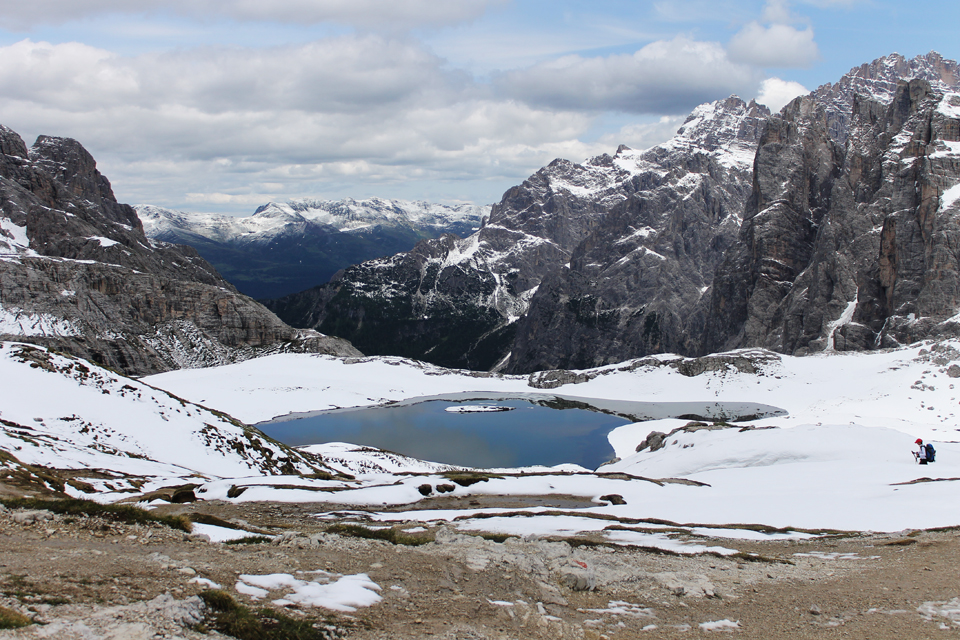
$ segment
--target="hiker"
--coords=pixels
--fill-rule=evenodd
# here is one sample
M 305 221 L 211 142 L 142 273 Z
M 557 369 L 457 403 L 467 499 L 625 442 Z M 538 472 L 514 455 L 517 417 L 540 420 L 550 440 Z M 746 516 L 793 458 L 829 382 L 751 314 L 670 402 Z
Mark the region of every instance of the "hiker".
M 934 447 L 929 443 L 925 445 L 922 440 L 918 438 L 915 443 L 919 448 L 917 452 L 913 453 L 919 464 L 925 465 L 931 462 L 934 462 L 936 453 Z

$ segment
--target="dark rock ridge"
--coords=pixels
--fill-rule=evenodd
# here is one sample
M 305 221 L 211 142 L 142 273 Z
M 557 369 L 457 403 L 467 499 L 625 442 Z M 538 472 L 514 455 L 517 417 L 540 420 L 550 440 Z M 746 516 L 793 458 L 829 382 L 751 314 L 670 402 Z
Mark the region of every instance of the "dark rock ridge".
M 954 220 L 960 198 L 957 135 L 958 65 L 934 53 L 908 60 L 896 53 L 853 69 L 836 83 L 825 85 L 774 114 L 734 97 L 697 108 L 671 141 L 640 153 L 625 148 L 578 164 L 558 159 L 506 193 L 479 232 L 461 241 L 451 237 L 423 243 L 410 252 L 348 268 L 323 286 L 270 303 L 287 322 L 350 338 L 366 353 L 403 355 L 450 366 L 524 373 L 541 370 L 589 368 L 663 352 L 697 355 L 753 345 L 798 354 L 827 349 L 869 349 L 955 330 L 959 238 Z
M 490 207 L 470 205 L 449 206 L 440 204 L 374 198 L 366 200 L 347 199 L 336 201 L 305 199 L 262 205 L 253 216 L 243 217 L 188 213 L 147 205 L 134 206 L 144 224 L 145 233 L 152 239 L 192 246 L 241 292 L 259 299 L 280 297 L 326 282 L 339 270 L 353 264 L 409 250 L 420 240 L 440 237 L 449 232 L 461 238 L 477 230 Z
M 290 328 L 259 304 L 240 294 L 191 248 L 148 241 L 134 209 L 116 201 L 109 181 L 100 174 L 91 155 L 75 140 L 41 136 L 30 150 L 14 131 L 0 127 L 0 338 L 38 343 L 91 360 L 130 375 L 146 375 L 184 366 L 197 366 L 227 362 L 268 349 L 292 349 L 358 353 L 343 342 Z

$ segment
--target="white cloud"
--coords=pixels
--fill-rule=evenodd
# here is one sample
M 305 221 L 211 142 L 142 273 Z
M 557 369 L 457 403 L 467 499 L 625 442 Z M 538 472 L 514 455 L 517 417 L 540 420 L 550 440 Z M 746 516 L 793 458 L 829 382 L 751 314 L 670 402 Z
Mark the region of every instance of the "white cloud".
M 348 112 L 360 105 L 395 105 L 437 91 L 450 91 L 468 80 L 443 68 L 443 61 L 412 44 L 373 36 L 345 36 L 302 45 L 266 49 L 208 48 L 125 58 L 78 42 L 55 45 L 27 40 L 0 49 L 0 89 L 6 99 L 20 99 L 76 112 L 115 106 L 153 108 L 165 104 L 210 113 L 250 109 L 297 109 L 309 112 Z
M 755 21 L 751 21 L 732 37 L 727 49 L 733 61 L 763 67 L 806 67 L 819 59 L 819 50 L 815 42 L 813 29 L 809 25 L 801 30 L 792 25 L 805 20 L 791 12 L 789 0 L 766 0 L 761 19 L 767 26 Z
M 635 53 L 588 58 L 572 55 L 503 74 L 495 82 L 502 94 L 539 106 L 556 109 L 616 110 L 637 113 L 684 113 L 703 102 L 736 93 L 754 94 L 760 82 L 755 71 L 749 67 L 731 62 L 723 48 L 717 43 L 695 41 L 681 36 L 668 41 L 659 41 L 646 45 Z
M 643 150 L 662 143 L 673 137 L 686 119 L 685 115 L 678 116 L 662 116 L 654 122 L 648 123 L 627 125 L 621 128 L 618 132 L 606 134 L 600 138 L 600 142 L 608 153 L 623 143 L 632 149 Z
M 786 81 L 775 77 L 764 80 L 761 84 L 760 91 L 756 98 L 757 102 L 766 106 L 773 112 L 777 112 L 784 106 L 798 96 L 809 94 L 809 90 L 799 83 L 791 81 Z
M 791 13 L 789 9 L 789 3 L 785 0 L 768 0 L 763 11 L 762 18 L 763 22 L 788 24 L 797 20 Z
M 786 24 L 774 24 L 764 26 L 755 21 L 747 24 L 730 40 L 728 50 L 732 61 L 764 67 L 806 67 L 819 59 L 819 50 L 815 42 L 813 29 L 809 26 L 801 30 Z
M 0 110 L 4 122 L 28 138 L 41 133 L 76 138 L 92 151 L 120 196 L 130 201 L 164 204 L 198 202 L 237 207 L 260 201 L 261 196 L 317 195 L 335 189 L 359 196 L 370 194 L 373 185 L 397 190 L 432 181 L 494 183 L 494 194 L 478 197 L 485 202 L 559 155 L 575 161 L 615 149 L 620 143 L 641 149 L 668 139 L 679 123 L 669 116 L 654 123 L 624 127 L 618 134 L 587 143 L 580 140 L 594 125 L 591 109 L 616 108 L 631 112 L 683 113 L 700 102 L 733 93 L 755 94 L 760 82 L 749 68 L 730 63 L 720 45 L 681 39 L 650 44 L 633 55 L 586 59 L 574 56 L 505 76 L 500 95 L 455 69 L 411 39 L 352 34 L 299 45 L 269 48 L 208 47 L 126 57 L 81 43 L 53 44 L 26 40 L 0 48 Z
M 0 27 L 17 30 L 45 24 L 59 24 L 109 14 L 169 14 L 210 19 L 228 19 L 240 21 L 266 21 L 297 24 L 314 24 L 327 21 L 360 26 L 392 29 L 453 24 L 474 19 L 492 6 L 504 4 L 506 0 L 348 0 L 203 0 L 31 0 L 4 3 L 0 18 Z
M 579 139 L 591 126 L 591 117 L 583 113 L 543 110 L 517 101 L 496 99 L 413 42 L 367 35 L 343 37 L 278 49 L 209 48 L 127 57 L 78 43 L 56 45 L 26 40 L 0 49 L 0 110 L 4 123 L 28 138 L 41 133 L 76 138 L 92 151 L 120 197 L 133 202 L 204 202 L 233 207 L 260 201 L 260 194 L 276 194 L 270 199 L 298 195 L 370 195 L 374 185 L 393 190 L 372 195 L 395 195 L 414 182 L 445 181 L 495 182 L 492 194 L 456 194 L 486 201 L 554 158 L 558 151 L 583 152 Z M 428 188 L 421 194 L 406 192 L 407 197 L 426 197 Z

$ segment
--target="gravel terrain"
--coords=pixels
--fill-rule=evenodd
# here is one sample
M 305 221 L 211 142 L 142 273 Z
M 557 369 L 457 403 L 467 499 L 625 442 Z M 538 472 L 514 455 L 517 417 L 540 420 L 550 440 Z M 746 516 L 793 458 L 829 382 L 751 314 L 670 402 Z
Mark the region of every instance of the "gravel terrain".
M 670 555 L 641 549 L 547 540 L 510 538 L 499 542 L 413 522 L 398 526 L 411 531 L 406 538 L 434 540 L 417 546 L 325 532 L 334 523 L 311 515 L 331 511 L 331 505 L 197 502 L 159 507 L 156 512 L 213 516 L 278 536 L 273 542 L 235 545 L 218 544 L 159 524 L 122 524 L 98 517 L 62 516 L 43 511 L 0 509 L 0 606 L 25 613 L 41 624 L 0 632 L 0 638 L 219 638 L 218 634 L 195 631 L 205 612 L 198 597 L 208 580 L 221 585 L 242 603 L 257 607 L 287 595 L 281 590 L 258 602 L 235 591 L 238 575 L 313 572 L 329 578 L 366 573 L 380 588 L 381 602 L 348 613 L 309 607 L 285 607 L 289 617 L 311 616 L 337 636 L 362 640 L 406 638 L 478 639 L 483 638 L 578 638 L 695 637 L 723 632 L 746 638 L 954 638 L 960 626 L 960 582 L 955 569 L 960 563 L 960 532 L 954 530 L 879 534 L 850 534 L 796 541 L 697 540 L 741 551 L 736 557 Z

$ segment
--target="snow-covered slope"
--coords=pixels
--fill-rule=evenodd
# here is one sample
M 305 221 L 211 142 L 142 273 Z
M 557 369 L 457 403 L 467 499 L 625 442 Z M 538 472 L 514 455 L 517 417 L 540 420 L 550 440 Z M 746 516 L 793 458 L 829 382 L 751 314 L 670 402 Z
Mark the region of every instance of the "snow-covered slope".
M 524 517 L 493 517 L 495 510 L 474 509 L 380 514 L 383 520 L 455 521 L 458 528 L 523 533 L 603 532 L 615 517 L 620 528 L 602 534 L 616 543 L 662 546 L 670 542 L 650 533 L 649 519 L 710 524 L 755 523 L 784 528 L 882 530 L 957 525 L 958 515 L 942 506 L 955 500 L 960 467 L 957 419 L 960 414 L 960 341 L 928 342 L 895 351 L 790 357 L 759 351 L 742 351 L 697 359 L 657 356 L 592 370 L 513 376 L 481 377 L 387 357 L 345 361 L 324 357 L 281 355 L 214 370 L 172 372 L 151 377 L 150 382 L 253 420 L 288 411 L 363 405 L 458 390 L 518 393 L 543 390 L 584 398 L 651 401 L 756 401 L 784 408 L 789 414 L 718 429 L 686 428 L 689 420 L 669 419 L 632 424 L 614 430 L 609 437 L 620 460 L 589 474 L 510 475 L 455 489 L 452 495 L 579 495 L 598 501 L 602 495 L 617 494 L 626 502 L 546 514 L 541 507 L 520 510 Z M 438 468 L 412 462 L 408 469 L 424 475 L 407 477 L 391 475 L 403 469 L 403 459 L 379 457 L 368 449 L 332 444 L 312 446 L 310 450 L 337 461 L 337 467 L 358 475 L 361 484 L 341 488 L 330 500 L 340 504 L 372 505 L 409 503 L 425 499 L 418 489 L 425 483 L 446 483 Z M 247 479 L 243 500 L 314 500 L 303 488 L 280 488 L 276 480 Z M 934 443 L 939 453 L 935 464 L 918 467 L 911 454 L 917 436 Z M 653 430 L 671 434 L 659 450 L 634 451 Z M 206 485 L 207 496 L 223 497 L 234 481 L 223 480 Z M 725 533 L 710 529 L 714 535 L 737 537 L 767 535 L 733 526 Z M 681 478 L 689 484 L 649 482 L 640 479 Z M 622 529 L 636 526 L 639 518 L 646 533 Z
M 17 460 L 0 458 L 6 470 L 22 469 L 25 464 L 64 470 L 76 470 L 84 483 L 99 491 L 135 488 L 146 489 L 159 484 L 181 484 L 191 479 L 311 472 L 323 467 L 322 461 L 278 444 L 224 414 L 193 404 L 136 380 L 128 378 L 81 360 L 22 343 L 0 342 L 0 376 L 3 399 L 0 409 L 0 453 L 5 452 Z M 82 489 L 68 484 L 67 490 L 77 495 Z
M 959 342 L 947 341 L 932 351 L 930 344 L 879 353 L 839 353 L 794 357 L 754 349 L 693 359 L 672 355 L 660 355 L 595 369 L 571 372 L 543 372 L 529 376 L 479 375 L 391 357 L 347 359 L 305 354 L 279 354 L 222 367 L 174 371 L 144 378 L 146 382 L 206 406 L 217 408 L 251 424 L 295 412 L 375 405 L 417 397 L 469 391 L 500 393 L 538 392 L 599 399 L 657 402 L 759 402 L 787 410 L 787 415 L 754 423 L 761 426 L 789 427 L 806 423 L 856 424 L 892 428 L 918 437 L 960 441 L 960 380 L 960 348 Z M 647 422 L 618 430 L 632 445 L 614 442 L 618 455 L 641 441 L 652 428 Z
M 67 492 L 97 491 L 100 500 L 116 500 L 163 486 L 192 483 L 201 499 L 319 502 L 364 507 L 377 519 L 449 522 L 462 529 L 565 536 L 587 531 L 616 543 L 663 547 L 684 552 L 703 552 L 704 548 L 674 539 L 662 521 L 682 523 L 684 535 L 751 537 L 806 535 L 789 529 L 895 530 L 958 525 L 957 513 L 942 506 L 954 501 L 960 470 L 957 424 L 960 369 L 960 341 L 946 341 L 886 352 L 789 357 L 761 351 L 743 351 L 694 359 L 662 355 L 592 370 L 547 372 L 531 376 L 480 376 L 392 358 L 339 359 L 327 356 L 281 354 L 218 368 L 169 372 L 140 382 L 32 346 L 7 343 L 0 350 L 0 377 L 6 381 L 0 419 L 0 459 L 7 475 L 34 465 L 77 472 L 58 476 L 75 480 Z M 277 445 L 204 405 L 254 420 L 295 410 L 364 405 L 448 392 L 538 393 L 554 393 L 593 400 L 598 406 L 613 401 L 759 402 L 784 408 L 790 414 L 736 424 L 690 425 L 687 419 L 656 420 L 619 427 L 608 436 L 620 459 L 593 472 L 566 465 L 532 474 L 500 470 L 483 482 L 452 485 L 448 467 L 343 443 L 311 446 L 314 460 Z M 424 487 L 444 485 L 450 497 L 579 495 L 594 504 L 578 508 L 462 509 L 375 513 L 384 505 L 401 505 L 426 500 Z M 917 436 L 935 444 L 938 462 L 918 467 L 910 454 Z M 357 476 L 325 479 L 277 472 L 309 472 L 320 465 Z M 653 430 L 665 434 L 661 448 L 642 447 Z M 786 529 L 764 533 L 741 523 L 754 523 Z

